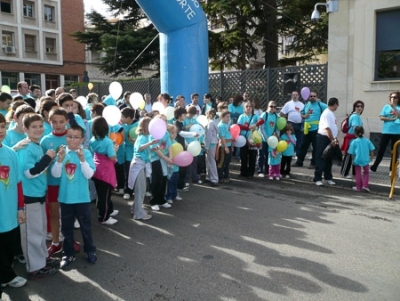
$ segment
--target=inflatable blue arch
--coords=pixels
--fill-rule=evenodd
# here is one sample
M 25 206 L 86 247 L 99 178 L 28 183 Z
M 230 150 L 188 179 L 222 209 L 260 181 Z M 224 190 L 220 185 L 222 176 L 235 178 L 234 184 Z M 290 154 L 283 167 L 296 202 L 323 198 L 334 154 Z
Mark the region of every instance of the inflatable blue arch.
M 160 34 L 160 63 L 161 91 L 175 97 L 180 94 L 185 96 L 186 103 L 190 103 L 190 94 L 195 92 L 199 93 L 201 103 L 203 94 L 208 93 L 208 34 L 207 19 L 198 0 L 136 0 L 139 5 L 150 19 Z

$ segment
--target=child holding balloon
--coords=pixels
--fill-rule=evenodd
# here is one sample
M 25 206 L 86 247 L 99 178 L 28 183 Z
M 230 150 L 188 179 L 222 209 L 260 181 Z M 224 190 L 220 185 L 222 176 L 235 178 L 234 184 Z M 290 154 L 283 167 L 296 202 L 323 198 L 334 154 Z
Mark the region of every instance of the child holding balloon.
M 216 111 L 213 108 L 206 112 L 207 120 L 207 124 L 205 128 L 205 140 L 206 164 L 206 179 L 211 182 L 211 186 L 216 186 L 218 183 L 218 174 L 215 157 L 216 153 L 216 146 L 218 142 L 218 137 L 219 131 L 217 126 L 214 121 L 216 115 Z
M 229 168 L 232 156 L 232 135 L 229 129 L 230 113 L 229 111 L 223 111 L 220 116 L 220 121 L 218 125 L 219 137 L 219 145 L 217 157 L 217 165 L 219 181 L 222 183 L 229 183 L 230 181 Z
M 165 197 L 167 201 L 168 204 L 172 204 L 174 199 L 175 200 L 182 200 L 182 199 L 178 194 L 177 190 L 179 178 L 179 167 L 175 164 L 168 166 L 168 179 L 167 192 Z M 176 144 L 180 144 L 174 140 L 177 136 L 177 127 L 174 125 L 168 124 L 168 127 L 167 127 L 170 138 L 172 142 L 171 149 L 173 149 L 173 145 Z M 169 156 L 172 160 L 173 156 L 172 152 L 169 153 Z
M 269 167 L 269 180 L 273 180 L 275 178 L 276 180 L 280 180 L 280 167 L 282 155 L 276 148 L 269 151 L 268 161 Z
M 293 130 L 294 132 L 292 125 L 288 123 L 283 130 L 283 134 L 280 136 L 280 140 L 277 147 L 277 150 L 282 153 L 282 156 L 280 169 L 280 173 L 284 178 L 288 179 L 290 178 L 291 164 L 292 157 L 294 156 L 295 152 L 296 138 L 294 134 L 293 136 Z

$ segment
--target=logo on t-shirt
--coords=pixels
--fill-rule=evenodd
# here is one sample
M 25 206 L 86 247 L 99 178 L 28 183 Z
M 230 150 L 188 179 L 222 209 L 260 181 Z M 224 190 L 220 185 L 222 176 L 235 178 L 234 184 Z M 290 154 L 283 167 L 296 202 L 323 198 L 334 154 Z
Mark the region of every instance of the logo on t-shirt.
M 299 107 L 295 107 L 296 112 L 299 112 L 300 110 L 300 108 Z
M 275 123 L 272 121 L 270 121 L 270 127 L 273 128 L 274 128 Z
M 0 182 L 4 184 L 7 187 L 9 183 L 9 174 L 10 168 L 9 166 L 1 165 L 1 162 L 0 164 Z
M 72 180 L 74 177 L 77 166 L 76 164 L 72 163 L 71 164 L 68 160 L 65 165 L 66 175 L 67 173 L 67 178 L 70 180 Z

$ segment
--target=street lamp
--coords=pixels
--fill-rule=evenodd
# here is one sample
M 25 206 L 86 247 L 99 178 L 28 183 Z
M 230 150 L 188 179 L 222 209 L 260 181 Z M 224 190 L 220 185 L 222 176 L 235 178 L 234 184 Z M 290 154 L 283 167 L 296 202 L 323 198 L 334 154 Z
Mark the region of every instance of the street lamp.
M 311 19 L 313 21 L 318 21 L 320 18 L 320 14 L 318 10 L 317 9 L 318 6 L 322 6 L 326 7 L 327 13 L 335 12 L 338 11 L 338 0 L 330 0 L 325 3 L 316 3 L 314 7 L 314 11 L 312 12 Z

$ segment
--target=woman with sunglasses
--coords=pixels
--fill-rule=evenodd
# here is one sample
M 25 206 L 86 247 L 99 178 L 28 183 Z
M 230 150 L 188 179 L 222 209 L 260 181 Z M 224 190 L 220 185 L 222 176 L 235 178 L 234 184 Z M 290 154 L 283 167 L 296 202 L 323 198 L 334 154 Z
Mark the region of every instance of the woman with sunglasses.
M 381 111 L 379 115 L 381 121 L 383 121 L 382 136 L 379 145 L 379 149 L 376 156 L 375 161 L 370 167 L 370 171 L 376 172 L 377 168 L 379 165 L 383 157 L 387 147 L 390 140 L 392 150 L 394 145 L 400 138 L 400 107 L 398 103 L 400 96 L 400 91 L 394 91 L 389 94 L 389 103 L 384 106 Z M 390 162 L 390 172 L 391 170 L 392 162 Z
M 364 107 L 364 101 L 358 100 L 353 103 L 353 109 L 349 118 L 349 127 L 348 132 L 345 136 L 341 149 L 344 152 L 345 156 L 342 162 L 341 174 L 344 178 L 351 179 L 355 174 L 354 165 L 352 171 L 352 175 L 349 175 L 350 168 L 352 165 L 352 155 L 348 154 L 348 151 L 351 141 L 357 138 L 354 131 L 357 126 L 362 126 L 363 124 L 362 120 L 360 116 L 362 114 Z

